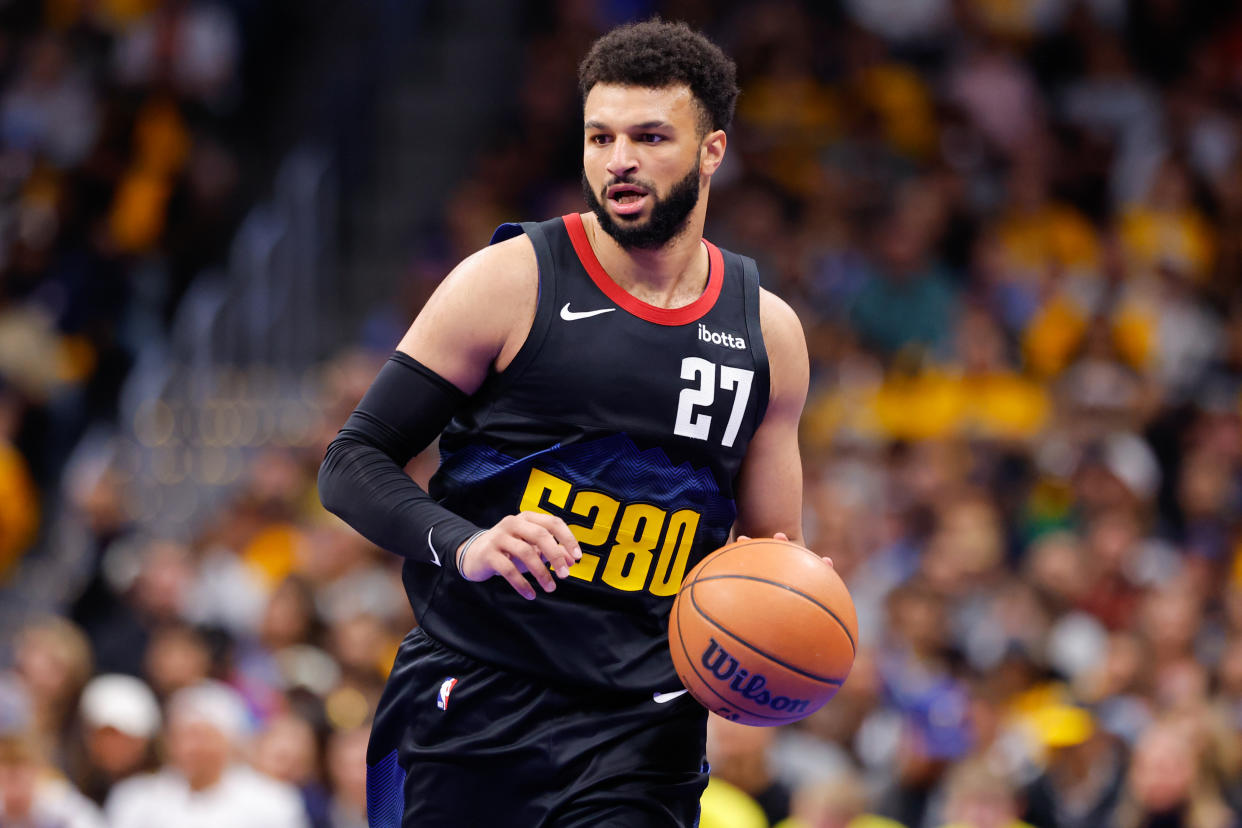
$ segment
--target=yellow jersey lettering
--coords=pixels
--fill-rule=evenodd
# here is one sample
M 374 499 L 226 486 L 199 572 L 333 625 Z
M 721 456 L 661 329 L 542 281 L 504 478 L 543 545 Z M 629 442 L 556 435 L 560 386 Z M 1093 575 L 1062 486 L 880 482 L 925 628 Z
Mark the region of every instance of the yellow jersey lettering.
M 693 541 L 697 530 L 699 514 L 693 510 L 683 509 L 672 514 L 660 551 L 650 589 L 651 593 L 658 596 L 671 596 L 677 594 L 685 574 Z
M 644 586 L 651 568 L 652 554 L 657 542 L 667 514 L 656 506 L 640 503 L 632 503 L 627 505 L 621 517 L 616 536 L 616 542 L 610 550 L 602 577 L 604 582 L 618 589 L 629 591 L 641 590 Z
M 579 491 L 575 496 L 571 509 L 572 513 L 590 519 L 591 523 L 587 525 L 570 524 L 570 529 L 580 544 L 602 547 L 612 532 L 614 523 L 620 504 L 618 500 L 602 493 L 591 491 Z M 599 561 L 599 555 L 583 552 L 582 558 L 570 567 L 569 574 L 574 577 L 589 581 L 594 580 Z
M 592 582 L 598 579 L 616 589 L 633 592 L 646 589 L 654 596 L 667 597 L 677 594 L 684 577 L 700 517 L 699 513 L 689 509 L 678 510 L 671 515 L 655 505 L 639 502 L 622 503 L 614 497 L 594 490 L 575 490 L 570 482 L 538 469 L 532 469 L 520 503 L 520 510 L 551 514 L 564 519 L 580 545 L 603 549 L 613 539 L 600 574 L 601 555 L 583 551 L 582 558 L 569 569 L 572 577 Z M 585 519 L 586 523 L 572 523 L 574 516 Z
M 618 500 L 602 493 L 593 491 L 578 491 L 575 496 L 571 510 L 573 514 L 588 518 L 592 521 L 588 526 L 570 527 L 578 530 L 574 534 L 579 543 L 594 546 L 603 546 L 611 535 L 620 504 Z
M 527 485 L 520 503 L 520 511 L 531 511 L 549 514 L 555 514 L 543 506 L 545 502 L 563 509 L 567 506 L 572 487 L 569 482 L 537 469 L 532 469 Z

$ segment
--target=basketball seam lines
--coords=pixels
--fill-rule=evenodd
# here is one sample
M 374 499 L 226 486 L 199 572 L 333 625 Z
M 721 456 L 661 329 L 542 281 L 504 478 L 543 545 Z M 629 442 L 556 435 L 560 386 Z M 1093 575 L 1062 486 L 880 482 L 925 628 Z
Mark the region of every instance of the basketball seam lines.
M 856 644 L 848 628 L 837 614 L 833 610 L 807 594 L 793 587 L 780 582 L 755 576 L 729 574 L 727 575 L 717 575 L 695 578 L 691 583 L 698 583 L 709 580 L 728 579 L 738 579 L 749 580 L 776 586 L 794 593 L 822 609 L 827 613 L 838 623 L 851 645 L 851 649 L 856 657 Z
M 694 591 L 691 587 L 690 592 L 691 601 L 694 607 L 704 619 L 717 628 L 722 634 L 727 635 L 759 655 L 786 669 L 815 681 L 839 688 L 843 684 L 843 680 L 827 678 L 801 669 L 786 662 L 774 656 L 727 629 L 699 606 L 694 596 Z M 698 583 L 702 579 L 696 579 L 691 586 Z
M 678 621 L 678 638 L 690 669 L 700 680 L 700 684 L 723 702 L 742 713 L 749 716 L 781 722 L 788 722 L 793 720 L 789 717 L 770 716 L 744 709 L 735 701 L 723 696 L 713 688 L 699 670 L 685 642 L 681 629 L 681 625 Z

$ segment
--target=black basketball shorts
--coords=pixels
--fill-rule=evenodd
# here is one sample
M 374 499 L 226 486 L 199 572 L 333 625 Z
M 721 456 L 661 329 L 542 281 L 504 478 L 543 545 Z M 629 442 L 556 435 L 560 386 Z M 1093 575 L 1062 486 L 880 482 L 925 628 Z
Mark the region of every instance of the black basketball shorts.
M 674 698 L 560 689 L 483 664 L 445 647 L 416 628 L 403 641 L 375 715 L 367 758 L 368 815 L 371 828 L 690 828 L 698 823 L 699 799 L 707 783 L 705 756 L 705 710 L 685 693 Z

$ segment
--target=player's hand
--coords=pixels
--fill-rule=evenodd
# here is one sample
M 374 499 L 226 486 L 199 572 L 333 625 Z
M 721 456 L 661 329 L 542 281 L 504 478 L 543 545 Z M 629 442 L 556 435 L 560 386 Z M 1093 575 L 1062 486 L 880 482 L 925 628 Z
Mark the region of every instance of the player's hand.
M 790 540 L 787 534 L 782 532 L 778 532 L 773 536 L 775 540 L 788 541 Z M 821 556 L 821 560 L 829 566 L 833 566 L 833 560 L 828 556 Z M 748 536 L 740 535 L 737 538 L 738 541 L 748 540 L 752 539 Z
M 497 575 L 506 579 L 516 591 L 529 601 L 535 598 L 535 591 L 523 573 L 531 574 L 545 592 L 554 592 L 556 585 L 548 566 L 562 579 L 569 576 L 569 569 L 582 555 L 576 540 L 563 520 L 554 516 L 536 512 L 523 512 L 505 518 L 467 544 L 457 550 L 459 571 L 466 580 L 478 582 Z

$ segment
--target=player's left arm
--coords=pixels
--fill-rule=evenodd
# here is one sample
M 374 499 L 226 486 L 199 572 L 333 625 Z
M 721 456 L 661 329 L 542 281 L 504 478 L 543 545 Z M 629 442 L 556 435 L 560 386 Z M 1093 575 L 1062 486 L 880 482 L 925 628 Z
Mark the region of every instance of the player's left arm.
M 738 514 L 735 530 L 738 536 L 771 537 L 783 532 L 792 542 L 803 543 L 802 521 L 803 479 L 798 437 L 800 417 L 807 397 L 809 382 L 809 359 L 805 336 L 798 316 L 787 303 L 766 290 L 760 290 L 760 322 L 768 357 L 770 380 L 769 402 L 763 419 L 750 443 L 740 471 L 737 494 Z

